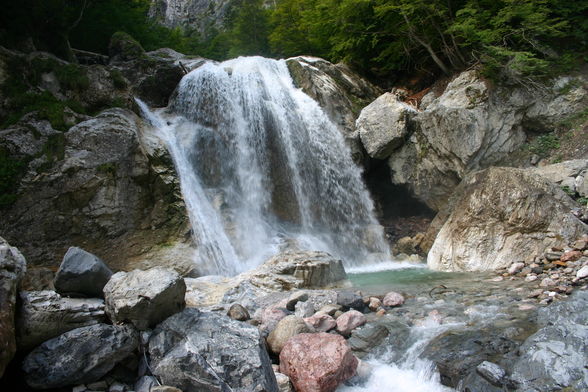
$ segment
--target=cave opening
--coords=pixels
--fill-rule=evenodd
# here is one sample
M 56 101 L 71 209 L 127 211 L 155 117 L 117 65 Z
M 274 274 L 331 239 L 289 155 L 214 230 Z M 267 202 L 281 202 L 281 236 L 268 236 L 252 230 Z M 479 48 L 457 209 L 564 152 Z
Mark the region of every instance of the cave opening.
M 386 237 L 389 242 L 393 244 L 399 239 L 407 236 L 412 237 L 419 233 L 425 232 L 430 224 L 436 213 L 425 204 L 414 197 L 406 186 L 393 184 L 391 180 L 392 174 L 390 168 L 385 160 L 372 160 L 370 163 L 370 169 L 364 173 L 365 182 L 374 202 L 376 215 L 380 223 L 385 229 Z

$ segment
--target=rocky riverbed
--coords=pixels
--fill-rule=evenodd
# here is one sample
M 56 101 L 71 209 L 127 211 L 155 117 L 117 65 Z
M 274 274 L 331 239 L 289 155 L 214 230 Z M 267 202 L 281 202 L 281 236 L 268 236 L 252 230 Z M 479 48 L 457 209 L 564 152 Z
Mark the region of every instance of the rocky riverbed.
M 18 292 L 19 307 L 9 300 L 3 308 L 16 312 L 16 328 L 3 328 L 2 339 L 16 341 L 19 352 L 1 382 L 17 382 L 19 390 L 46 389 L 57 391 L 303 391 L 378 391 L 395 384 L 394 391 L 444 391 L 452 389 L 467 391 L 549 391 L 565 387 L 586 389 L 586 310 L 584 304 L 588 298 L 584 239 L 579 239 L 577 248 L 559 252 L 559 263 L 575 251 L 577 268 L 568 266 L 577 275 L 566 281 L 563 271 L 557 285 L 569 284 L 569 290 L 557 290 L 521 276 L 518 265 L 509 272 L 445 273 L 427 270 L 422 263 L 396 262 L 351 269 L 347 275 L 340 261 L 320 252 L 289 252 L 276 256 L 257 269 L 230 279 L 214 278 L 185 279 L 173 271 L 160 268 L 112 274 L 100 259 L 78 248 L 69 249 L 55 278 L 57 291 Z M 5 270 L 23 269 L 24 261 L 17 249 L 2 241 L 2 264 Z M 79 292 L 94 293 L 99 286 L 103 291 L 95 299 Z M 74 290 L 76 281 L 86 283 Z

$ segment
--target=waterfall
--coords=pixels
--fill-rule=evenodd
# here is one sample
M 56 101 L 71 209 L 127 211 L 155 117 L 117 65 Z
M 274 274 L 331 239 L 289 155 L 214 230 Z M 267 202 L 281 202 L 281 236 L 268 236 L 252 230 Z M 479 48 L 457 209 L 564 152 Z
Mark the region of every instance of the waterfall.
M 352 162 L 351 155 L 342 135 L 315 101 L 294 86 L 285 61 L 253 57 L 245 57 L 218 63 L 209 62 L 184 76 L 165 114 L 149 113 L 151 123 L 157 126 L 175 162 L 198 249 L 197 264 L 201 272 L 230 275 L 252 268 L 280 250 L 289 247 L 312 250 L 324 250 L 342 259 L 348 266 L 364 263 L 370 253 L 388 254 L 382 231 L 373 214 L 373 204 L 362 181 L 360 169 Z

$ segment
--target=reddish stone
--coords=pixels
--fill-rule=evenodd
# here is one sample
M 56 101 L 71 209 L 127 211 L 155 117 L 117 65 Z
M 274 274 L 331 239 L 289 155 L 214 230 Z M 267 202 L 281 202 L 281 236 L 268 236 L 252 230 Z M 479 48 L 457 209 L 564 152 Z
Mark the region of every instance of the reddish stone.
M 289 377 L 297 392 L 333 392 L 346 380 L 355 375 L 358 364 L 357 358 L 353 355 L 349 346 L 343 336 L 326 333 L 319 333 L 313 334 L 303 333 L 290 338 L 280 353 L 280 372 Z
M 387 293 L 383 300 L 383 305 L 389 307 L 399 306 L 403 304 L 405 300 L 403 296 L 401 294 L 394 292 L 390 292 L 388 293 Z
M 583 254 L 582 253 L 581 251 L 573 250 L 574 251 L 569 251 L 564 253 L 561 257 L 560 260 L 563 262 L 575 261 L 581 258 Z
M 334 318 L 327 314 L 319 311 L 312 316 L 308 317 L 309 318 L 304 318 L 304 321 L 309 328 L 314 331 L 319 332 L 326 332 L 336 327 L 336 322 Z
M 337 332 L 347 337 L 351 332 L 354 329 L 365 324 L 367 320 L 366 316 L 360 312 L 356 310 L 351 310 L 344 313 L 336 319 L 337 328 Z

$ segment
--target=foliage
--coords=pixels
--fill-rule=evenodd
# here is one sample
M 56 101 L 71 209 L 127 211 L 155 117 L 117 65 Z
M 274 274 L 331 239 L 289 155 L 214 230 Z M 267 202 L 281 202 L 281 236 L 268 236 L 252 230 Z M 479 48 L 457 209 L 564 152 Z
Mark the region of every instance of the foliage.
M 560 141 L 557 135 L 550 133 L 549 134 L 541 135 L 531 142 L 528 148 L 530 152 L 539 155 L 540 157 L 544 157 L 552 150 L 560 148 Z
M 21 175 L 25 165 L 23 161 L 13 159 L 5 149 L 0 147 L 0 209 L 11 205 L 17 199 L 16 190 Z

